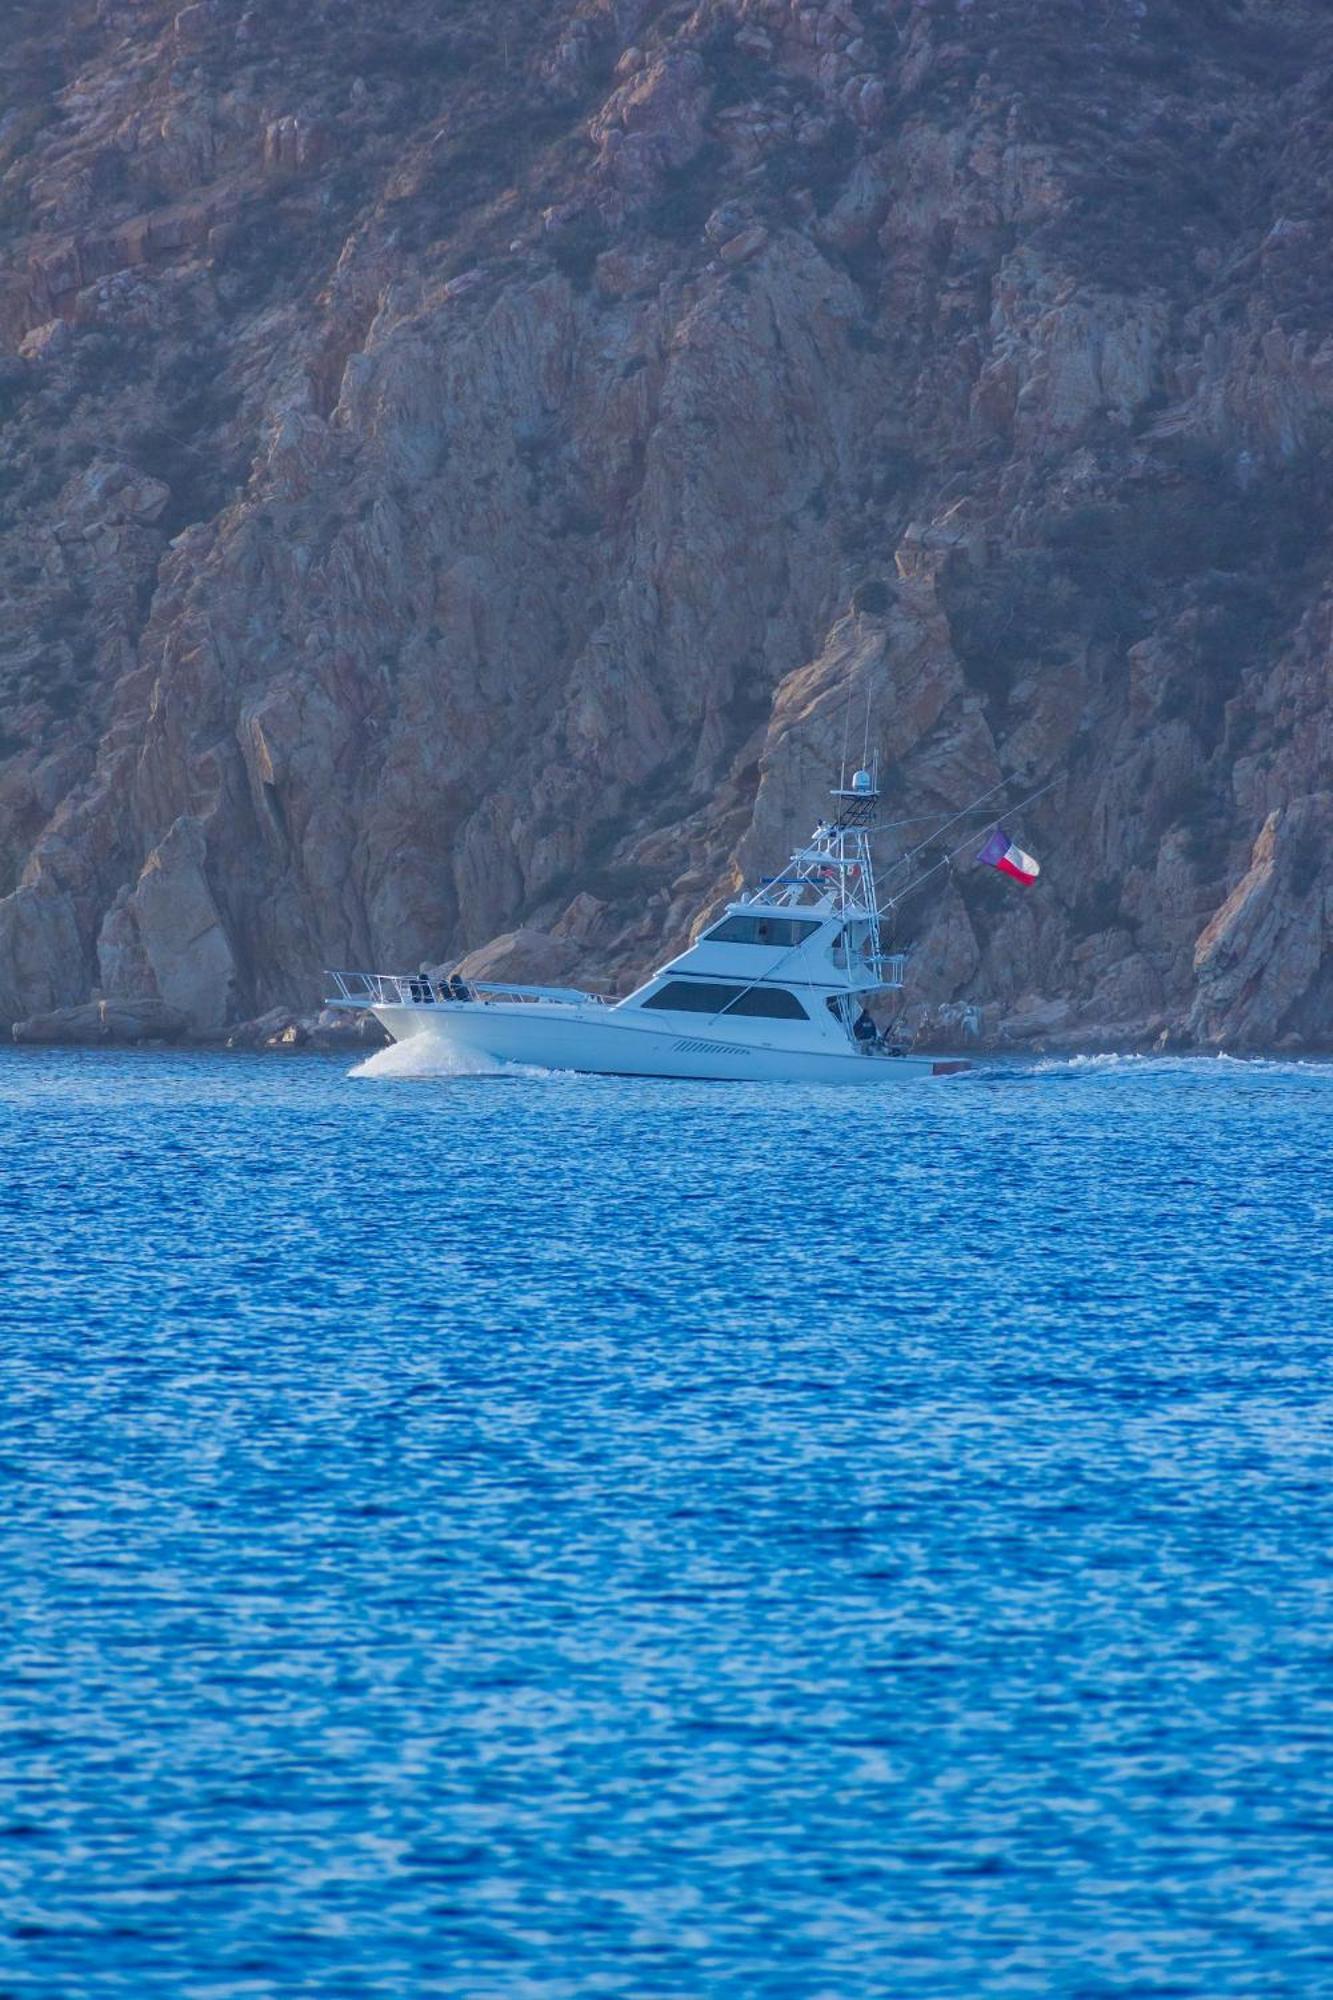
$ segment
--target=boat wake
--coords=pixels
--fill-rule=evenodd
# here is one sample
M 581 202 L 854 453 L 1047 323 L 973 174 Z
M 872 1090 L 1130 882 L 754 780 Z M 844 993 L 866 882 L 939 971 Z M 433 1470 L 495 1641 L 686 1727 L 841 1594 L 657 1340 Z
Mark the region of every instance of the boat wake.
M 978 1071 L 990 1080 L 1023 1081 L 1070 1081 L 1100 1077 L 1172 1077 L 1201 1080 L 1221 1067 L 1258 1076 L 1290 1075 L 1308 1080 L 1326 1077 L 1333 1080 L 1333 1064 L 1318 1058 L 1231 1055 L 1227 1053 L 1163 1054 L 1122 1052 L 1107 1052 L 1052 1056 L 994 1066 Z
M 375 1081 L 398 1080 L 434 1080 L 484 1076 L 502 1078 L 549 1078 L 557 1073 L 537 1066 L 503 1061 L 478 1052 L 465 1054 L 452 1053 L 446 1048 L 414 1038 L 378 1050 L 351 1068 L 348 1077 Z

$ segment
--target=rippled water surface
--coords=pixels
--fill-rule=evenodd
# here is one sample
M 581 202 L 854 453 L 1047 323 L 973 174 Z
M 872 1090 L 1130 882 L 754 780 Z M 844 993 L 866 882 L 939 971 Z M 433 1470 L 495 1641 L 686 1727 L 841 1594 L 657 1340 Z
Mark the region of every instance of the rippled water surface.
M 27 1996 L 690 1996 L 1301 1995 L 1333 1994 L 1333 1400 L 1329 1203 L 1333 1070 L 1290 1064 L 1074 1062 L 860 1093 L 511 1076 L 420 1079 L 325 1059 L 14 1052 L 0 1056 L 0 1524 L 0 1991 Z

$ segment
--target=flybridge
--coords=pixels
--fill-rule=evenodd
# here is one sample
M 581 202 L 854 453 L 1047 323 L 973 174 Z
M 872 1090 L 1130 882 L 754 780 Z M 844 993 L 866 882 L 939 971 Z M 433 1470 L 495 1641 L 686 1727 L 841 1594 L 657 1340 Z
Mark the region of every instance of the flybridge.
M 729 909 L 752 911 L 761 906 L 779 909 L 806 909 L 829 925 L 829 937 L 821 939 L 836 981 L 857 994 L 902 987 L 906 956 L 883 953 L 870 838 L 878 815 L 879 789 L 875 769 L 860 769 L 849 784 L 835 787 L 836 815 L 818 825 L 807 843 L 796 851 L 783 874 L 765 880 L 757 891 Z M 700 942 L 724 942 L 723 925 L 712 928 Z

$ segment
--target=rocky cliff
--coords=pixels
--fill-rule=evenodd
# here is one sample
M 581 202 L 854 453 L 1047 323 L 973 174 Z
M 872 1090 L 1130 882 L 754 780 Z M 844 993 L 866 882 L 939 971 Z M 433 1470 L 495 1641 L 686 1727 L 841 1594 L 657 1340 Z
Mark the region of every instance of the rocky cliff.
M 323 964 L 416 966 L 519 932 L 506 961 L 618 985 L 682 940 L 698 911 L 808 828 L 851 713 L 870 725 L 903 815 L 955 807 L 1000 781 L 1060 783 L 1015 828 L 1046 865 L 1032 893 L 968 867 L 902 907 L 899 935 L 917 948 L 911 1025 L 930 1030 L 967 1002 L 1000 1037 L 1243 1046 L 1317 1045 L 1332 1034 L 1333 289 L 1329 275 L 1333 26 L 1325 0 L 207 0 L 8 0 L 0 140 L 0 1020 L 82 1005 L 159 1010 L 204 1037 L 274 1005 L 313 1002 Z

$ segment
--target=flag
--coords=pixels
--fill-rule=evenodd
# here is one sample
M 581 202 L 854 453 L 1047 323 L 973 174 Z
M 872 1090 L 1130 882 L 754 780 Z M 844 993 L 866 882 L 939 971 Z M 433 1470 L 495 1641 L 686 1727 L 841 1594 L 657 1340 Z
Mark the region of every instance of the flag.
M 977 862 L 992 866 L 1016 880 L 1028 885 L 1035 881 L 1040 871 L 1039 862 L 1010 841 L 1003 828 L 997 827 L 976 857 Z

